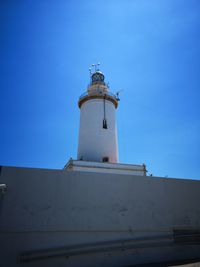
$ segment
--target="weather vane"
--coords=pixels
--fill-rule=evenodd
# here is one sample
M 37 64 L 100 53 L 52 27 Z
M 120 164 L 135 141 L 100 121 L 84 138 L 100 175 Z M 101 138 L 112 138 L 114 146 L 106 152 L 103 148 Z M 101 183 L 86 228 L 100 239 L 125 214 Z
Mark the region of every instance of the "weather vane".
M 100 63 L 96 63 L 98 64 L 92 64 L 91 67 L 94 67 L 95 72 L 98 71 L 99 71 L 99 67 Z

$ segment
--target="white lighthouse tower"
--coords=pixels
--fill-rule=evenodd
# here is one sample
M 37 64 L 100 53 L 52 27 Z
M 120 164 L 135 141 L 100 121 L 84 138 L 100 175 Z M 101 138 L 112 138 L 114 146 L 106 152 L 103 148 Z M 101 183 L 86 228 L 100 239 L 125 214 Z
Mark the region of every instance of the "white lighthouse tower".
M 114 173 L 132 175 L 146 175 L 146 168 L 144 164 L 140 165 L 136 164 L 127 164 L 119 163 L 118 158 L 118 143 L 117 136 L 116 113 L 119 99 L 117 94 L 115 95 L 109 91 L 109 87 L 105 82 L 104 74 L 98 68 L 99 64 L 93 64 L 94 72 L 90 72 L 90 83 L 87 89 L 87 92 L 81 95 L 78 101 L 78 105 L 80 109 L 80 122 L 78 148 L 77 161 L 71 158 L 64 167 L 67 170 L 92 172 L 101 173 Z
M 86 93 L 79 98 L 78 105 L 80 109 L 80 126 L 79 133 L 78 156 L 78 160 L 88 161 L 95 162 L 103 162 L 118 163 L 118 152 L 117 135 L 116 114 L 116 110 L 118 106 L 118 99 L 115 95 L 110 93 L 109 89 L 104 80 L 104 74 L 98 70 L 98 63 L 95 67 L 95 71 L 91 75 L 91 80 Z

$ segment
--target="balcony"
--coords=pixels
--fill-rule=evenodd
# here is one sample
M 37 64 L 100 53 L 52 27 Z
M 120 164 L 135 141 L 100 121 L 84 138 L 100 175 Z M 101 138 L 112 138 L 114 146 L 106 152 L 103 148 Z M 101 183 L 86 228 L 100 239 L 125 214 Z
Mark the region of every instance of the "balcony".
M 93 99 L 103 99 L 111 101 L 115 106 L 117 109 L 119 99 L 118 96 L 112 93 L 108 92 L 105 93 L 101 91 L 98 91 L 90 92 L 87 91 L 83 93 L 79 98 L 78 104 L 79 108 L 80 108 L 83 103 L 88 100 Z

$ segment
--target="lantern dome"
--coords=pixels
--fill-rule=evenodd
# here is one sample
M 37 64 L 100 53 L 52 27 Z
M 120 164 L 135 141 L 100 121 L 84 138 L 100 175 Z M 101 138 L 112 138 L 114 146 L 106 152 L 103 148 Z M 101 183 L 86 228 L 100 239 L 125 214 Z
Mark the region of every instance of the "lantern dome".
M 105 78 L 103 73 L 99 71 L 97 71 L 93 73 L 91 77 L 92 83 L 93 84 L 101 84 L 105 85 L 104 78 Z

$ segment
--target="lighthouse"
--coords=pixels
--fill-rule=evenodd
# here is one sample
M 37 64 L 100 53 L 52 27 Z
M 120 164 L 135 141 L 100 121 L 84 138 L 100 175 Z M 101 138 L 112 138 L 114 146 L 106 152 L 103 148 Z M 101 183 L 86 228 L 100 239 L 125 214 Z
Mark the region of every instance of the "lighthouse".
M 93 72 L 90 68 L 90 82 L 87 88 L 87 91 L 81 95 L 78 101 L 78 106 L 80 110 L 80 121 L 78 145 L 77 159 L 70 158 L 64 167 L 65 170 L 70 171 L 77 171 L 101 173 L 107 173 L 146 176 L 146 168 L 145 164 L 129 164 L 119 163 L 118 150 L 117 125 L 116 118 L 116 111 L 118 107 L 119 98 L 118 97 L 118 93 L 115 94 L 111 93 L 108 85 L 105 81 L 105 76 L 99 69 L 99 63 L 91 65 L 94 67 Z
M 77 159 L 80 160 L 94 162 L 103 162 L 118 163 L 118 148 L 117 133 L 116 114 L 116 110 L 118 106 L 118 97 L 109 91 L 109 86 L 105 82 L 105 78 L 103 73 L 98 68 L 99 64 L 93 64 L 95 68 L 93 74 L 90 69 L 90 83 L 87 89 L 87 92 L 85 93 L 79 98 L 78 105 L 80 109 L 80 124 L 79 133 L 78 152 Z

